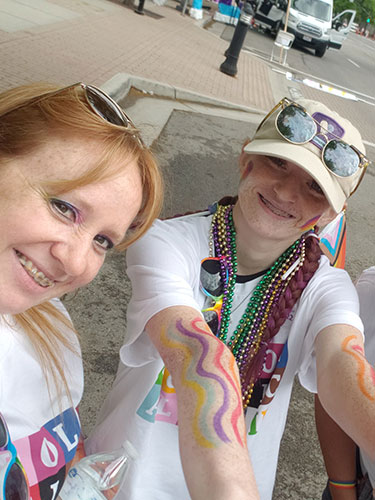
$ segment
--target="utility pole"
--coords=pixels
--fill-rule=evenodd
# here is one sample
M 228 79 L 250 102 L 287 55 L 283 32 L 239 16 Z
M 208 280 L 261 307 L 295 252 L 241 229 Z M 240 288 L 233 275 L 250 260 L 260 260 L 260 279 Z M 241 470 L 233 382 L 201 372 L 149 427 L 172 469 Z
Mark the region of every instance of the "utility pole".
M 145 0 L 139 0 L 139 4 L 137 8 L 133 11 L 136 13 L 140 15 L 144 15 L 144 6 Z
M 285 18 L 284 29 L 285 33 L 287 30 L 289 15 L 291 4 L 291 0 L 288 0 L 288 3 Z M 285 48 L 281 47 L 280 54 L 279 62 L 281 63 L 284 49 Z
M 233 36 L 231 43 L 225 54 L 227 59 L 222 63 L 220 67 L 220 71 L 230 76 L 235 76 L 237 73 L 237 63 L 242 46 L 248 29 L 251 23 L 251 20 L 254 14 L 253 8 L 249 2 L 245 1 L 236 27 Z

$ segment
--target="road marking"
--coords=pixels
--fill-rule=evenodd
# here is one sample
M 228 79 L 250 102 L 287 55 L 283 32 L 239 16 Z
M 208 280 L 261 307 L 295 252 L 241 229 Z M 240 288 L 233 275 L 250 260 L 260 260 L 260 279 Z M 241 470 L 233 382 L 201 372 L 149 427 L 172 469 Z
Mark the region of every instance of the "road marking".
M 364 100 L 365 99 L 358 98 L 357 100 L 364 103 L 368 105 L 375 106 L 375 103 Z
M 355 93 L 355 95 L 370 99 L 370 100 L 374 100 L 375 98 L 374 96 L 371 96 L 360 92 L 353 89 L 346 88 L 341 86 L 338 84 L 331 82 L 327 80 L 319 79 L 323 82 L 324 82 L 329 85 L 334 86 L 338 88 L 348 92 Z M 315 78 L 314 76 L 308 73 L 302 72 L 290 67 L 289 66 L 288 71 L 277 69 L 273 67 L 272 66 L 272 71 L 282 74 L 287 75 L 285 74 L 292 71 L 296 71 L 296 75 L 304 75 L 308 77 Z M 263 57 L 263 59 L 268 61 L 269 63 L 269 58 L 265 58 Z M 262 57 L 255 54 L 256 55 L 261 58 L 262 58 Z
M 360 66 L 356 63 L 350 59 L 347 59 L 348 61 L 357 67 L 360 68 Z
M 358 97 L 354 94 L 344 91 L 346 90 L 341 90 L 332 86 L 324 84 L 318 81 L 305 78 L 302 79 L 297 77 L 297 76 L 290 72 L 285 72 L 285 76 L 287 80 L 297 82 L 327 93 L 330 93 L 339 97 L 355 101 L 358 101 Z

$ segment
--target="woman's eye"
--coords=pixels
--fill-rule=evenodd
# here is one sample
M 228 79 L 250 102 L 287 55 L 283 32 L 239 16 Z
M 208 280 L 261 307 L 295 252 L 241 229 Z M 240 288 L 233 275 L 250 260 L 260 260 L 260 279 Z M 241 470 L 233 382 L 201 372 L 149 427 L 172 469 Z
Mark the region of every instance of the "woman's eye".
M 277 167 L 282 169 L 286 169 L 286 161 L 282 159 L 277 157 L 267 156 L 267 157 L 271 163 L 273 165 Z
M 112 241 L 107 237 L 102 235 L 97 235 L 95 238 L 96 243 L 103 249 L 106 250 L 110 250 L 114 245 Z
M 57 199 L 51 199 L 50 204 L 56 213 L 57 211 L 58 215 L 60 215 L 67 219 L 68 219 L 73 222 L 76 222 L 78 213 L 77 209 L 68 203 L 64 201 Z
M 316 181 L 312 181 L 310 184 L 310 189 L 311 189 L 317 193 L 323 195 L 324 195 L 324 193 L 320 186 Z

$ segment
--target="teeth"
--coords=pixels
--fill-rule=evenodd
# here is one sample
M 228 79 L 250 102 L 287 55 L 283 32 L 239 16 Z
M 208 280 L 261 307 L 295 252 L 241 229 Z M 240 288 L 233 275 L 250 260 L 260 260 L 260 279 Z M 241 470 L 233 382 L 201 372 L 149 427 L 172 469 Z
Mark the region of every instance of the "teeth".
M 262 197 L 262 200 L 265 205 L 274 213 L 279 216 L 290 218 L 294 217 L 293 216 L 286 212 L 279 209 L 270 203 L 269 201 Z
M 16 252 L 20 262 L 27 272 L 40 286 L 45 287 L 49 287 L 54 285 L 54 282 L 47 277 L 45 275 L 42 271 L 38 270 L 31 261 L 26 259 L 24 255 L 17 251 Z

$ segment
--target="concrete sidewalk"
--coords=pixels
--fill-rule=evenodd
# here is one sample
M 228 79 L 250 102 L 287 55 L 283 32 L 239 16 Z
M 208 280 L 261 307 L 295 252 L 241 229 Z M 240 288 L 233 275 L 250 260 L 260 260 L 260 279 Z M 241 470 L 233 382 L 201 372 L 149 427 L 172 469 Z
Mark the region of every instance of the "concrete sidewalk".
M 270 80 L 270 69 L 264 62 L 243 51 L 239 60 L 237 78 L 231 78 L 219 71 L 228 43 L 202 28 L 202 21 L 198 22 L 178 12 L 174 0 L 161 7 L 147 1 L 144 16 L 139 16 L 118 0 L 17 0 L 2 0 L 0 7 L 0 68 L 0 90 L 32 81 L 45 80 L 66 84 L 76 81 L 102 85 L 119 73 L 126 73 L 184 89 L 213 98 L 263 110 L 269 109 L 275 101 Z M 205 12 L 206 20 L 211 17 Z

